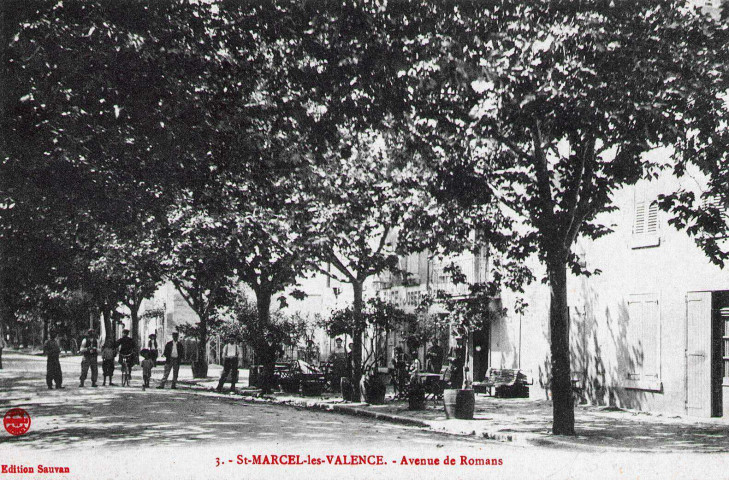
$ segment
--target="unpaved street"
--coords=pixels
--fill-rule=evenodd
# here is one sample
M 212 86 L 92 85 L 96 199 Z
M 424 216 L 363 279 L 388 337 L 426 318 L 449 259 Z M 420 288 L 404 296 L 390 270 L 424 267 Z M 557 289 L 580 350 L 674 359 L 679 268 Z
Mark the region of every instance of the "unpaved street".
M 67 466 L 72 473 L 62 478 L 176 478 L 254 478 L 293 475 L 304 478 L 583 478 L 703 478 L 706 472 L 724 472 L 725 455 L 645 455 L 606 451 L 584 451 L 489 442 L 477 438 L 440 435 L 414 428 L 343 415 L 279 406 L 244 403 L 240 397 L 193 391 L 187 388 L 142 391 L 136 378 L 136 387 L 77 388 L 77 359 L 63 359 L 67 389 L 47 391 L 43 375 L 43 358 L 8 354 L 0 374 L 0 412 L 13 407 L 24 407 L 32 417 L 31 431 L 15 438 L 3 430 L 0 434 L 0 464 L 34 466 L 37 475 L 38 465 Z M 6 474 L 1 478 L 49 478 L 52 474 L 37 476 Z M 455 460 L 456 465 L 442 465 L 446 457 Z M 499 459 L 502 465 L 477 465 Z M 437 459 L 440 465 L 416 465 Z M 254 461 L 279 465 L 252 465 Z

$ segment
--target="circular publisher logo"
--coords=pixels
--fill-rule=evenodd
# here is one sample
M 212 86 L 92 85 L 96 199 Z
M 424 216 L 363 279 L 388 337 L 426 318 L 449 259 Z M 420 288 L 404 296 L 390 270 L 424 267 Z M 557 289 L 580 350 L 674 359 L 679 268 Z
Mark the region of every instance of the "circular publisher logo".
M 12 408 L 6 412 L 3 421 L 5 429 L 12 435 L 21 435 L 25 433 L 29 430 L 31 423 L 31 417 L 23 408 Z

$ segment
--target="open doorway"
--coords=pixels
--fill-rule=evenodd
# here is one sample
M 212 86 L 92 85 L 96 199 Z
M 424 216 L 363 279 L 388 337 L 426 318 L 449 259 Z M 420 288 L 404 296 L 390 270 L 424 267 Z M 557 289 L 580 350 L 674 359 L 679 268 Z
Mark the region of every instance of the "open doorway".
M 487 322 L 482 329 L 478 330 L 473 333 L 473 381 L 479 382 L 483 381 L 486 376 L 489 366 L 490 325 Z
M 711 354 L 711 414 L 715 417 L 722 417 L 725 409 L 723 405 L 729 404 L 729 398 L 725 400 L 723 396 L 724 385 L 729 386 L 729 291 L 717 291 L 712 294 L 712 331 Z

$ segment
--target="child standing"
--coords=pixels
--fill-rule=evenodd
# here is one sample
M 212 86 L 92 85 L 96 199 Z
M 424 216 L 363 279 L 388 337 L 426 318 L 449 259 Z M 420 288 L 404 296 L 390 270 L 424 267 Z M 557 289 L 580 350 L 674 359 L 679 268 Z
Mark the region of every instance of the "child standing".
M 115 385 L 112 383 L 112 379 L 114 368 L 114 359 L 116 355 L 116 349 L 113 341 L 107 339 L 102 350 L 102 369 L 104 378 L 103 385 L 106 386 L 106 382 L 107 376 L 109 379 L 109 386 Z
M 150 382 L 153 366 L 154 368 L 154 361 L 151 356 L 153 356 L 151 351 L 147 349 L 142 349 L 141 353 L 144 359 L 141 364 L 143 375 L 143 390 L 150 386 Z

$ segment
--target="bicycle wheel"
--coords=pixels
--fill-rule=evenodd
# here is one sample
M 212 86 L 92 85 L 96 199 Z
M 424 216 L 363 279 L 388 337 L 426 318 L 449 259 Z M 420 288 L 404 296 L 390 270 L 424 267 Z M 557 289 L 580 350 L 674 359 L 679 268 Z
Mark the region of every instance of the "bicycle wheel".
M 129 386 L 130 382 L 130 367 L 128 361 L 124 361 L 122 367 L 122 386 Z

